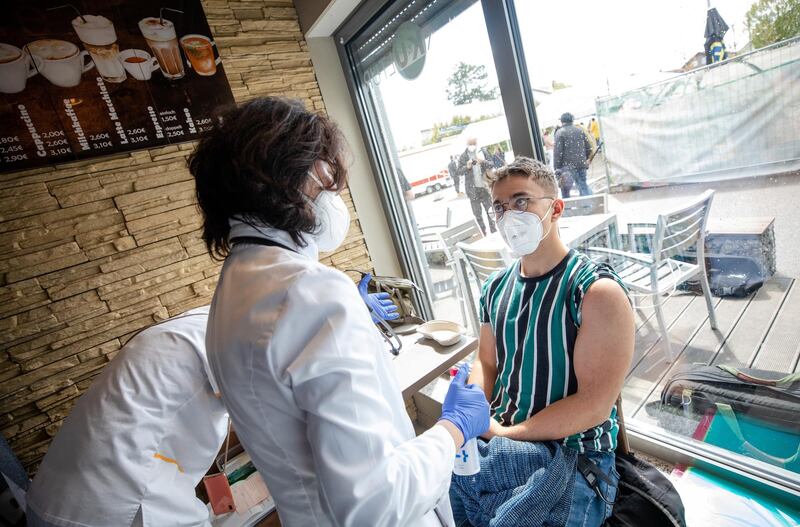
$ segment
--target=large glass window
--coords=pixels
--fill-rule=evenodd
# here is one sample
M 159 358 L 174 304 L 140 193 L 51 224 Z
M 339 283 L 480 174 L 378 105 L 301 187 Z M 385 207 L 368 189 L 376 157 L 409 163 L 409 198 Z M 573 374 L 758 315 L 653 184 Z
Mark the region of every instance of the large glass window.
M 488 35 L 480 3 L 474 0 L 454 2 L 397 2 L 378 21 L 367 26 L 348 45 L 361 92 L 373 125 L 389 195 L 395 193 L 402 197 L 394 205 L 402 211 L 421 264 L 425 289 L 436 317 L 457 321 L 475 331 L 470 298 L 474 298 L 479 280 L 471 273 L 460 280 L 454 256 L 459 242 L 473 241 L 496 231 L 487 181 L 492 171 L 514 156 L 502 104 Z
M 544 147 L 544 159 L 555 172 L 568 211 L 560 221 L 560 234 L 565 243 L 611 265 L 629 286 L 636 313 L 636 352 L 621 396 L 627 421 L 638 433 L 702 458 L 724 459 L 747 473 L 800 491 L 800 430 L 797 417 L 800 383 L 799 266 L 800 220 L 795 212 L 800 190 L 800 40 L 791 13 L 767 0 L 719 0 L 712 3 L 683 0 L 664 2 L 434 1 L 390 2 L 344 41 L 362 113 L 398 246 L 430 301 L 433 316 L 458 321 L 476 331 L 477 288 L 490 273 L 511 261 L 496 233 L 483 192 L 486 176 L 514 157 L 510 127 L 519 150 L 531 151 L 531 137 L 518 132 L 524 119 Z
M 711 7 L 695 0 L 676 0 L 668 2 L 519 2 L 515 3 L 538 120 L 551 164 L 558 171 L 563 192 L 579 202 L 584 194 L 602 195 L 602 212 L 612 215 L 618 228 L 618 256 L 589 252 L 610 262 L 630 286 L 637 309 L 636 354 L 622 394 L 627 420 L 644 430 L 649 426 L 692 441 L 719 447 L 773 467 L 772 471 L 800 473 L 798 418 L 781 413 L 779 401 L 797 401 L 797 381 L 800 333 L 795 314 L 800 310 L 797 201 L 800 185 L 800 39 L 762 8 L 771 2 L 718 0 Z M 554 159 L 554 145 L 576 127 L 588 137 L 593 155 L 585 172 L 569 166 L 568 159 Z M 706 227 L 704 252 L 710 297 L 704 297 L 697 269 L 697 238 Z M 562 121 L 565 113 L 573 114 L 572 124 Z

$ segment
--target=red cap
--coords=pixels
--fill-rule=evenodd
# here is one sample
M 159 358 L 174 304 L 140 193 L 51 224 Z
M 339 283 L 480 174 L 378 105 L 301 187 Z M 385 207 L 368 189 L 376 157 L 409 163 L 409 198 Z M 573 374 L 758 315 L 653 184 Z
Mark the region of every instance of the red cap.
M 450 368 L 449 373 L 452 379 L 457 373 L 459 368 L 454 366 Z

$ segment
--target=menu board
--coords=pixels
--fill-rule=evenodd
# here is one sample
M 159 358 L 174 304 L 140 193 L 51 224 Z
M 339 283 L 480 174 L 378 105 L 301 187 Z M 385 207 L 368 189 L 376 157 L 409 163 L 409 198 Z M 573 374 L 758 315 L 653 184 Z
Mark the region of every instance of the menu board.
M 0 173 L 85 158 L 193 140 L 211 127 L 215 109 L 234 102 L 224 69 L 199 0 L 172 1 L 136 0 L 88 0 L 64 5 L 58 0 L 25 0 L 5 3 L 0 28 Z

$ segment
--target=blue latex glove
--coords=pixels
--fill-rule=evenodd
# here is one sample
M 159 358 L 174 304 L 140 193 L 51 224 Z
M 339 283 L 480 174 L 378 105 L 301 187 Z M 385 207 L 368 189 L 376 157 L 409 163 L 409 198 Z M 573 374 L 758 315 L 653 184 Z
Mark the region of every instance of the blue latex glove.
M 441 419 L 449 421 L 459 429 L 464 437 L 464 443 L 488 431 L 490 424 L 490 407 L 483 391 L 480 387 L 474 384 L 466 384 L 470 368 L 468 364 L 463 364 L 452 380 L 442 406 Z
M 377 293 L 368 293 L 368 285 L 372 278 L 371 273 L 366 273 L 359 283 L 358 288 L 360 295 L 368 307 L 372 318 L 373 322 L 377 323 L 381 320 L 385 321 L 399 319 L 398 307 L 391 301 L 389 294 L 385 292 Z

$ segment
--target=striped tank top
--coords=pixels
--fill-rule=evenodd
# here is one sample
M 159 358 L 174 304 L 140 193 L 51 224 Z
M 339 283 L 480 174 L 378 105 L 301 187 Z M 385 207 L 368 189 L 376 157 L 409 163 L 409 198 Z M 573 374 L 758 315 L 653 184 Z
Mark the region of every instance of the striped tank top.
M 581 307 L 584 294 L 592 283 L 601 278 L 612 278 L 624 288 L 620 279 L 609 266 L 595 263 L 584 254 L 570 250 L 563 260 L 546 274 L 538 277 L 523 277 L 520 272 L 520 261 L 490 276 L 483 285 L 480 301 L 481 322 L 490 324 L 495 337 L 498 375 L 492 393 L 491 407 L 494 418 L 505 427 L 523 422 L 549 405 L 577 392 L 577 383 L 573 363 L 573 352 L 581 320 Z M 607 420 L 592 429 L 564 438 L 563 444 L 578 451 L 614 451 L 618 429 L 616 405 Z

